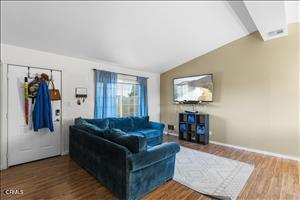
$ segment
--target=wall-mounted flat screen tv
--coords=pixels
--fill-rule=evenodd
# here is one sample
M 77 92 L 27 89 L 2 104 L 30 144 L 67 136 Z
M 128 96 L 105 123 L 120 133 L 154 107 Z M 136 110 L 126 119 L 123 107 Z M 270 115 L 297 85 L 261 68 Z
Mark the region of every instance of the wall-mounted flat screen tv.
M 206 75 L 192 76 L 190 77 L 176 78 L 173 80 L 174 96 L 174 101 L 179 103 L 190 102 L 212 102 L 213 100 L 213 75 L 211 74 L 204 74 Z

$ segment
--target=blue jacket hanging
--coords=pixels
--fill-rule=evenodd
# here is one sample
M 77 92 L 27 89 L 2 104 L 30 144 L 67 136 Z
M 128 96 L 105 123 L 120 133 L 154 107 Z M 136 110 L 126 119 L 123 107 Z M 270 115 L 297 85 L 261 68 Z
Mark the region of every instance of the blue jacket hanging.
M 48 128 L 52 132 L 54 131 L 52 118 L 52 114 L 51 101 L 49 92 L 48 87 L 45 81 L 43 79 L 40 83 L 36 100 L 34 108 L 32 114 L 33 125 L 34 131 L 38 131 L 38 129 L 44 128 Z

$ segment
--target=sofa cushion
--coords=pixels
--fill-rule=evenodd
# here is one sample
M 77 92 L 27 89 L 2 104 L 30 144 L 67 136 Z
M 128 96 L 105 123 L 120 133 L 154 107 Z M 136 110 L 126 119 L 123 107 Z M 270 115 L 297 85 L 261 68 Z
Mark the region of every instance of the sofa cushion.
M 105 132 L 104 134 L 104 138 L 111 141 L 121 145 L 125 147 L 130 151 L 133 153 L 137 153 L 148 150 L 147 149 L 147 140 L 144 136 L 134 135 L 129 135 L 119 129 L 111 129 L 110 132 Z
M 109 123 L 108 119 L 86 119 L 79 117 L 77 118 L 75 118 L 75 125 L 80 125 L 84 123 L 87 123 L 95 125 L 99 128 L 102 129 L 109 129 Z
M 102 129 L 109 129 L 109 123 L 108 119 L 86 119 L 86 121 L 97 126 Z
M 122 118 L 109 118 L 109 128 L 110 128 L 113 129 L 111 128 L 119 129 L 126 132 L 132 131 L 133 127 L 132 119 L 129 117 L 126 117 Z
M 114 139 L 124 135 L 126 135 L 126 133 L 119 129 L 112 129 L 108 131 L 104 134 L 104 138 L 105 138 L 109 140 L 114 140 Z
M 133 130 L 140 130 L 144 129 L 148 126 L 149 120 L 149 116 L 146 116 L 142 117 L 130 117 L 132 118 L 133 126 Z
M 142 134 L 146 137 L 148 138 L 159 137 L 161 136 L 161 134 L 160 130 L 154 129 L 146 129 L 138 131 L 138 132 Z
M 90 123 L 85 120 L 81 118 L 76 118 L 75 121 L 75 125 L 79 126 L 77 127 L 83 130 L 87 131 L 98 136 L 104 137 L 103 136 L 103 134 L 108 130 L 106 129 L 102 129 L 95 125 Z
M 135 135 L 144 137 L 144 134 L 141 133 L 137 131 L 130 131 L 132 132 L 127 132 L 128 135 Z

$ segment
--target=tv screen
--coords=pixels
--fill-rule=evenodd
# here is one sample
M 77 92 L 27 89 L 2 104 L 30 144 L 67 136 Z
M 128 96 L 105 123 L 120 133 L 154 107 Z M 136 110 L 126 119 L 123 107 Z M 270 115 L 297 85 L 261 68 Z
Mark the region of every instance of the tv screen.
M 208 74 L 206 75 L 202 75 L 189 77 L 177 78 L 174 79 L 174 101 L 177 102 L 193 101 L 208 102 L 212 102 L 213 100 L 213 78 L 212 74 Z

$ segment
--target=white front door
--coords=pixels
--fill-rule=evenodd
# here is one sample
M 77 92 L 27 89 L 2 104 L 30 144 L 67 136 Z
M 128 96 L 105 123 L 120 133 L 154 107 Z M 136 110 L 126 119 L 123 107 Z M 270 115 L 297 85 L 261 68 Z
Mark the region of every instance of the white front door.
M 24 77 L 27 77 L 28 72 L 28 68 L 12 65 L 8 65 L 8 166 L 10 166 L 32 161 L 58 155 L 61 153 L 60 147 L 61 139 L 61 101 L 51 101 L 54 128 L 54 132 L 50 132 L 50 130 L 45 128 L 43 129 L 39 129 L 37 133 L 33 131 L 32 120 L 32 112 L 34 105 L 29 97 L 29 123 L 27 126 L 25 118 Z M 61 91 L 61 72 L 57 71 L 52 71 L 55 87 Z M 37 74 L 46 73 L 50 76 L 50 70 L 30 68 L 30 74 L 33 78 Z M 34 79 L 29 79 L 28 82 L 32 81 Z

